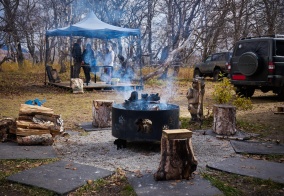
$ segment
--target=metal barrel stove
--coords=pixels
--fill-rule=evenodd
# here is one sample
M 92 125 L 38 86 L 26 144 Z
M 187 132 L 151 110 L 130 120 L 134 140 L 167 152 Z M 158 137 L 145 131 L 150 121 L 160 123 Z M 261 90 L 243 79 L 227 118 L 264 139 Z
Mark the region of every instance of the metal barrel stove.
M 119 139 L 130 141 L 160 141 L 162 134 L 162 130 L 167 129 L 179 129 L 179 106 L 174 104 L 160 103 L 159 100 L 158 94 L 152 94 L 149 96 L 146 94 L 142 94 L 142 99 L 138 101 L 138 95 L 136 91 L 134 91 L 129 99 L 124 102 L 126 103 L 118 104 L 113 104 L 112 109 L 112 135 Z

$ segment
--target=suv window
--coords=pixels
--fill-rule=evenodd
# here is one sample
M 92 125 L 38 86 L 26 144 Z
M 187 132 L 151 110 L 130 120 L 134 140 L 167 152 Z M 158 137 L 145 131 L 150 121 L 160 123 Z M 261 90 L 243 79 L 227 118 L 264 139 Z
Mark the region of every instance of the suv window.
M 260 56 L 267 56 L 269 52 L 269 42 L 267 41 L 260 41 L 256 42 L 247 42 L 239 43 L 236 48 L 235 55 L 235 56 L 239 56 L 243 54 L 244 53 L 249 52 L 253 52 Z
M 276 40 L 276 45 L 275 52 L 277 56 L 284 56 L 284 41 L 282 40 Z
M 223 53 L 216 53 L 218 54 L 214 54 L 212 57 L 212 61 L 218 61 L 225 60 L 225 54 Z
M 211 56 L 207 57 L 208 58 L 204 61 L 206 62 L 210 62 L 211 60 Z

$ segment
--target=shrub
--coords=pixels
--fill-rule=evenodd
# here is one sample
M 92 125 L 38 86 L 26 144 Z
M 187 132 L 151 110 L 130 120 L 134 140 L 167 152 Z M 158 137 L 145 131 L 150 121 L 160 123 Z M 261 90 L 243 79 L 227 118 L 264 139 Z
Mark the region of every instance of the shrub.
M 221 81 L 215 84 L 213 93 L 213 97 L 214 101 L 218 104 L 229 104 L 234 105 L 238 109 L 243 110 L 247 110 L 252 109 L 252 103 L 250 99 L 239 95 L 236 95 L 234 90 L 235 90 L 234 86 L 233 86 L 228 78 L 224 77 L 222 77 Z

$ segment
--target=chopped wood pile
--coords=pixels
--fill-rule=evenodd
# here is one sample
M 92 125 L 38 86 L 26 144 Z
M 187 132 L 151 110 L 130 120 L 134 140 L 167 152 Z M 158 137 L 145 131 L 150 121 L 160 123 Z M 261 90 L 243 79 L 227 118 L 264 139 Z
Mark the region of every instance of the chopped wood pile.
M 20 145 L 53 145 L 53 138 L 57 135 L 64 131 L 63 126 L 63 121 L 59 115 L 54 114 L 53 109 L 42 106 L 23 104 L 21 104 L 18 120 L 16 120 L 16 129 L 17 143 Z

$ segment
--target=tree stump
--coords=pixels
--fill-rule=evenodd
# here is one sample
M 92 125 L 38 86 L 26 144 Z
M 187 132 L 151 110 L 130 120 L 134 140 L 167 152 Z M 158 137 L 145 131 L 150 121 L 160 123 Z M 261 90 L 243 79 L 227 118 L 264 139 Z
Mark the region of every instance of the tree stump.
M 95 100 L 94 99 L 92 109 L 93 117 L 92 126 L 100 128 L 111 127 L 112 113 L 112 106 L 114 102 L 113 100 Z
M 213 113 L 214 117 L 213 124 L 213 132 L 217 133 L 215 134 L 226 135 L 234 135 L 236 132 L 236 107 L 232 106 L 233 105 L 220 104 L 218 105 L 214 105 L 213 108 Z
M 157 181 L 166 180 L 172 180 L 189 179 L 192 173 L 196 170 L 197 166 L 197 161 L 194 155 L 191 140 L 192 132 L 186 129 L 176 129 L 172 130 L 163 130 L 161 141 L 161 159 L 160 164 L 158 170 L 154 175 L 154 179 Z

